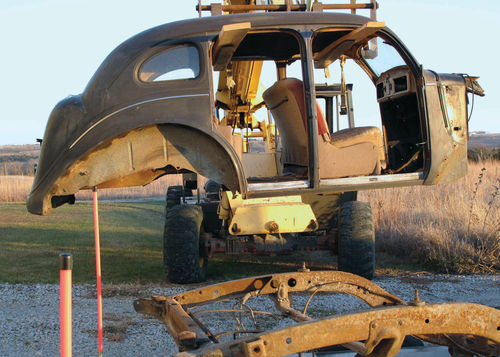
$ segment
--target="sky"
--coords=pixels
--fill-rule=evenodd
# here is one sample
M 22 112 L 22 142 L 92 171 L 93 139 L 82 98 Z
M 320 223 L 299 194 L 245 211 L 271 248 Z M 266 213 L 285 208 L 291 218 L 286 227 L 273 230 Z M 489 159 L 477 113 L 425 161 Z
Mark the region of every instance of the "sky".
M 197 16 L 194 0 L 0 0 L 0 42 L 3 47 L 0 58 L 0 67 L 3 71 L 0 84 L 0 145 L 35 143 L 36 138 L 42 138 L 50 112 L 57 102 L 69 95 L 81 93 L 95 71 L 109 53 L 122 42 L 140 32 L 161 24 Z M 500 54 L 497 38 L 500 15 L 500 0 L 379 0 L 378 20 L 383 21 L 400 37 L 419 62 L 426 68 L 442 73 L 466 73 L 481 77 L 479 82 L 486 92 L 486 97 L 480 98 L 476 96 L 470 130 L 500 133 L 500 79 L 496 67 Z M 366 108 L 359 111 L 361 117 L 370 115 Z

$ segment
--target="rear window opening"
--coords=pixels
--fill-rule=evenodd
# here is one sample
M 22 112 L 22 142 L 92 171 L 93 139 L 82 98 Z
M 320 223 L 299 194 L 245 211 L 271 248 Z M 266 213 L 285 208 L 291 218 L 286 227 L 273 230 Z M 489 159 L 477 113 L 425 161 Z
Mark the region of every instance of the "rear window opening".
M 183 45 L 170 48 L 153 56 L 144 62 L 144 64 L 140 67 L 138 75 L 139 79 L 144 82 L 160 82 L 184 79 L 194 79 L 199 75 L 200 71 L 199 53 L 196 47 L 192 45 Z

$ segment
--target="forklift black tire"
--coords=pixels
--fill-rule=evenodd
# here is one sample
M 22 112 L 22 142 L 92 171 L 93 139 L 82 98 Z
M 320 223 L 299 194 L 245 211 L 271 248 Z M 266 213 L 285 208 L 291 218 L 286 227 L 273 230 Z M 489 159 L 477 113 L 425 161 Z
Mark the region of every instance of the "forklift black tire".
M 182 196 L 182 186 L 180 185 L 176 185 L 172 186 L 167 187 L 166 204 L 167 209 L 169 209 L 175 206 L 180 204 Z
M 166 208 L 169 209 L 175 206 L 180 204 L 180 201 L 176 200 L 173 200 L 167 199 L 166 204 Z
M 169 209 L 175 206 L 180 204 L 183 196 L 183 186 L 181 185 L 172 185 L 174 186 L 169 186 L 167 190 L 166 201 L 166 205 L 167 209 Z M 187 197 L 191 197 L 192 195 L 192 191 L 185 188 L 184 192 L 184 196 Z
M 349 201 L 342 204 L 340 211 L 338 241 L 338 266 L 339 270 L 349 272 L 371 280 L 374 276 L 375 270 L 375 236 L 372 210 L 369 203 L 357 201 Z
M 201 246 L 200 240 L 200 236 L 203 218 L 203 213 L 201 207 L 194 205 L 186 205 L 177 205 L 168 210 L 165 223 L 164 232 L 164 244 L 163 253 L 165 272 L 169 282 L 182 284 L 202 282 L 206 277 L 208 258 L 205 253 L 205 249 Z

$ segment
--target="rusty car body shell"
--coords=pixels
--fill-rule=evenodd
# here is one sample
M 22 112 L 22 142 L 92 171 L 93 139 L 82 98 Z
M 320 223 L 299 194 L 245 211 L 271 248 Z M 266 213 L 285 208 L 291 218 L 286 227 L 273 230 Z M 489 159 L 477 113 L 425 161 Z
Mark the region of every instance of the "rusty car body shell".
M 314 123 L 316 116 L 314 101 L 314 84 L 311 75 L 312 60 L 308 54 L 311 45 L 310 36 L 314 31 L 325 27 L 355 29 L 367 24 L 370 19 L 351 14 L 305 12 L 301 13 L 258 13 L 226 15 L 180 21 L 159 26 L 132 37 L 113 51 L 96 72 L 82 94 L 66 98 L 57 105 L 50 115 L 42 145 L 41 155 L 27 206 L 31 213 L 44 215 L 65 202 L 74 203 L 74 194 L 81 189 L 144 185 L 166 174 L 185 172 L 195 172 L 223 183 L 232 192 L 238 191 L 245 197 L 267 197 L 282 194 L 331 194 L 365 189 L 446 182 L 465 174 L 467 167 L 466 157 L 467 129 L 464 79 L 458 75 L 442 76 L 423 70 L 399 39 L 387 28 L 380 29 L 379 34 L 391 40 L 405 60 L 417 83 L 418 112 L 421 118 L 421 135 L 424 148 L 422 169 L 416 172 L 382 176 L 369 176 L 323 179 L 319 177 L 318 148 Z M 224 25 L 249 22 L 253 31 L 266 30 L 284 30 L 292 32 L 304 50 L 304 82 L 306 97 L 310 158 L 308 179 L 286 186 L 269 183 L 249 183 L 241 159 L 228 140 L 217 130 L 214 118 L 214 98 L 211 70 L 211 46 Z M 200 56 L 199 75 L 193 79 L 185 79 L 151 84 L 139 81 L 136 73 L 143 62 L 165 48 L 187 42 L 198 49 Z M 445 117 L 447 104 L 460 106 L 452 123 Z

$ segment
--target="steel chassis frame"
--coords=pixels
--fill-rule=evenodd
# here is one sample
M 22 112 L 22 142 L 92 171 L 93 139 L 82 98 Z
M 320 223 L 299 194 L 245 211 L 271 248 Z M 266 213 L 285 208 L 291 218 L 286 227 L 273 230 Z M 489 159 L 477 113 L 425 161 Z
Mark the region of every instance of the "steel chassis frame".
M 353 274 L 337 271 L 321 271 L 311 272 L 304 267 L 298 272 L 266 275 L 225 282 L 200 288 L 170 297 L 153 296 L 149 299 L 139 299 L 134 302 L 134 307 L 137 312 L 151 315 L 163 321 L 179 348 L 178 357 L 199 356 L 243 356 L 248 357 L 283 356 L 340 344 L 362 356 L 394 356 L 400 351 L 405 337 L 411 335 L 430 343 L 447 346 L 452 356 L 470 356 L 475 355 L 494 356 L 500 354 L 500 310 L 482 305 L 467 303 L 448 303 L 427 305 L 419 299 L 417 290 L 414 299 L 407 303 L 368 280 Z M 251 297 L 268 296 L 275 304 L 281 316 L 290 318 L 298 323 L 294 325 L 269 331 L 253 330 L 235 331 L 213 334 L 194 314 L 192 309 L 199 306 L 238 298 L 242 307 Z M 360 312 L 340 315 L 314 320 L 305 313 L 310 300 L 318 292 L 342 293 L 352 295 L 369 305 L 372 309 Z M 299 292 L 311 294 L 303 312 L 293 309 L 288 295 Z M 233 333 L 235 339 L 221 343 L 217 337 Z M 247 336 L 236 339 L 236 335 L 247 334 Z M 267 314 L 260 311 L 252 312 L 252 318 L 255 313 Z

